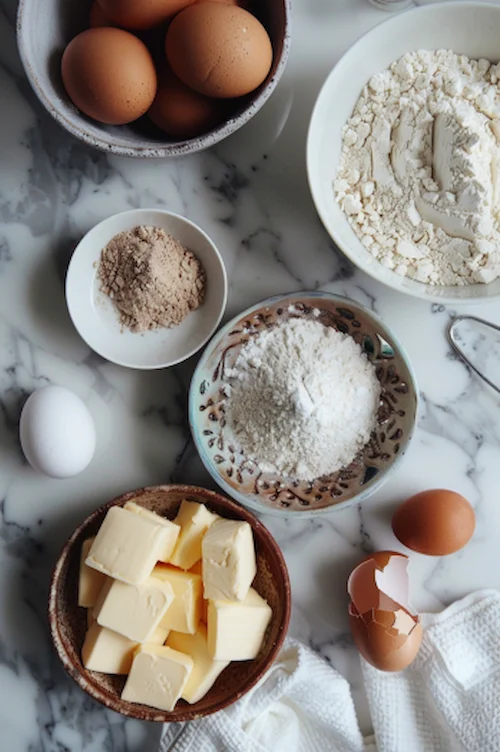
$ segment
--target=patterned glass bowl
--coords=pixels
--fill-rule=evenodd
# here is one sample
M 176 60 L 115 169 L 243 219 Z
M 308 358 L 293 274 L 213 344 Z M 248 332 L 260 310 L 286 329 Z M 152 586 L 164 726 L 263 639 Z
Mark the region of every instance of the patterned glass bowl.
M 352 504 L 361 502 L 383 485 L 397 466 L 408 446 L 415 426 L 418 400 L 418 392 L 414 375 L 407 357 L 398 341 L 383 322 L 369 310 L 346 298 L 323 292 L 304 292 L 269 299 L 248 309 L 228 323 L 211 341 L 199 362 L 191 382 L 189 402 L 189 418 L 192 435 L 202 461 L 216 482 L 232 497 L 256 511 L 280 515 L 295 513 L 305 516 L 317 515 Z M 261 471 L 256 464 L 241 454 L 236 446 L 225 436 L 224 397 L 222 390 L 226 369 L 234 364 L 242 346 L 261 331 L 285 320 L 296 317 L 310 317 L 351 336 L 359 343 L 375 367 L 381 386 L 381 397 L 376 426 L 368 443 L 350 465 L 327 477 L 319 478 L 313 482 L 300 481 Z

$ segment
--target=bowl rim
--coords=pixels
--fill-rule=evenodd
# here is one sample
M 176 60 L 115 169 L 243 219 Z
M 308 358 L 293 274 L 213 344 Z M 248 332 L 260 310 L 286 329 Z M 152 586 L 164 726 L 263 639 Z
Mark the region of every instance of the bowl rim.
M 291 14 L 291 0 L 282 0 L 284 11 L 283 42 L 276 68 L 272 76 L 253 101 L 241 112 L 206 134 L 182 141 L 170 143 L 162 146 L 160 141 L 158 146 L 120 145 L 108 142 L 99 136 L 89 134 L 83 126 L 75 123 L 62 112 L 46 93 L 31 65 L 26 43 L 25 32 L 29 15 L 28 5 L 31 0 L 19 0 L 16 17 L 16 34 L 18 51 L 28 80 L 37 97 L 48 113 L 70 134 L 87 145 L 106 153 L 133 158 L 173 158 L 201 151 L 210 148 L 234 133 L 253 118 L 263 106 L 274 91 L 285 70 L 290 52 L 292 23 Z
M 78 525 L 62 547 L 51 574 L 48 603 L 48 617 L 50 634 L 53 646 L 66 672 L 83 691 L 106 707 L 127 717 L 158 722 L 180 722 L 193 720 L 210 715 L 231 705 L 242 697 L 257 684 L 276 659 L 284 642 L 289 625 L 291 613 L 291 584 L 285 559 L 279 545 L 265 525 L 250 511 L 236 502 L 215 491 L 199 486 L 183 484 L 164 484 L 153 486 L 147 486 L 121 494 L 95 509 Z M 203 503 L 214 501 L 224 506 L 238 517 L 251 525 L 252 531 L 265 539 L 278 563 L 284 593 L 283 616 L 277 640 L 273 643 L 262 668 L 244 684 L 234 697 L 216 703 L 201 714 L 196 709 L 196 704 L 183 707 L 170 713 L 136 703 L 141 710 L 140 714 L 126 708 L 117 710 L 117 705 L 121 705 L 121 698 L 110 700 L 106 694 L 94 688 L 74 665 L 65 650 L 63 640 L 60 635 L 58 624 L 57 592 L 62 570 L 72 552 L 76 540 L 84 529 L 112 506 L 122 506 L 129 500 L 139 500 L 145 493 L 174 492 L 194 496 L 202 492 L 204 499 Z
M 218 328 L 226 310 L 228 294 L 228 280 L 226 268 L 221 254 L 214 242 L 202 228 L 191 220 L 179 214 L 164 209 L 152 208 L 140 208 L 112 214 L 91 227 L 80 239 L 73 252 L 66 272 L 65 285 L 65 297 L 68 312 L 73 325 L 77 333 L 90 349 L 109 362 L 120 366 L 137 370 L 150 371 L 169 368 L 187 360 L 204 348 Z M 88 235 L 112 219 L 137 217 L 140 225 L 140 216 L 145 214 L 155 214 L 174 219 L 191 227 L 206 241 L 212 252 L 221 273 L 223 282 L 220 303 L 220 310 L 212 327 L 201 343 L 193 347 L 182 356 L 170 361 L 155 365 L 139 364 L 109 357 L 103 349 L 95 347 L 88 342 L 81 332 L 77 323 L 72 303 L 72 294 L 71 289 L 74 283 L 74 271 L 77 255 Z
M 380 34 L 380 27 L 400 23 L 402 17 L 411 19 L 417 14 L 430 16 L 442 10 L 452 13 L 454 8 L 487 9 L 491 12 L 500 13 L 500 7 L 488 2 L 471 2 L 471 0 L 448 0 L 419 6 L 405 10 L 404 14 L 395 14 L 388 18 L 383 18 L 357 39 L 340 57 L 326 76 L 317 95 L 309 122 L 306 140 L 306 171 L 311 196 L 317 213 L 325 230 L 338 248 L 356 268 L 379 283 L 401 294 L 441 305 L 470 306 L 492 303 L 500 299 L 500 293 L 486 297 L 468 297 L 460 298 L 449 295 L 435 294 L 433 286 L 414 280 L 418 286 L 408 289 L 390 281 L 380 278 L 376 272 L 378 261 L 366 268 L 359 266 L 348 244 L 341 241 L 337 234 L 335 227 L 321 207 L 320 196 L 322 192 L 313 177 L 313 167 L 312 146 L 314 133 L 316 129 L 321 105 L 326 98 L 332 79 L 340 74 L 347 62 L 361 54 L 368 38 L 373 35 Z M 390 28 L 387 26 L 387 34 L 390 35 Z M 436 292 L 442 288 L 435 286 Z
M 212 338 L 199 360 L 192 376 L 189 389 L 188 413 L 190 430 L 197 452 L 205 468 L 217 484 L 224 492 L 243 505 L 255 512 L 283 518 L 309 519 L 328 515 L 363 502 L 381 488 L 400 465 L 413 440 L 418 422 L 420 402 L 418 386 L 415 372 L 405 349 L 390 327 L 375 313 L 360 303 L 348 297 L 325 291 L 306 291 L 273 296 L 251 306 L 235 316 L 222 327 Z M 232 487 L 218 472 L 204 448 L 200 433 L 195 405 L 195 387 L 200 372 L 204 367 L 213 350 L 241 319 L 251 315 L 263 308 L 285 301 L 301 300 L 305 298 L 325 299 L 335 302 L 344 303 L 359 309 L 391 337 L 408 370 L 415 399 L 415 408 L 412 422 L 405 445 L 395 457 L 390 465 L 373 480 L 367 488 L 346 501 L 318 509 L 305 509 L 291 510 L 268 506 L 255 500 L 253 495 L 243 493 Z

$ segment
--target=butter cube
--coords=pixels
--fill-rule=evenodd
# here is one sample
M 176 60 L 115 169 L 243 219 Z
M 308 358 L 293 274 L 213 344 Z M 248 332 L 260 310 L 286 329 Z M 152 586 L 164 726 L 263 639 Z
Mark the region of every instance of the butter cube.
M 196 633 L 191 635 L 175 632 L 171 632 L 166 644 L 173 649 L 190 656 L 193 660 L 193 669 L 181 694 L 182 698 L 192 705 L 202 699 L 211 688 L 222 671 L 229 665 L 229 661 L 216 661 L 211 658 L 208 651 L 206 626 L 201 623 Z
M 195 633 L 201 617 L 202 601 L 202 580 L 200 575 L 191 572 L 187 572 L 162 564 L 158 564 L 153 571 L 153 576 L 171 586 L 174 596 L 173 602 L 161 621 L 161 626 L 167 629 L 185 633 Z
M 138 643 L 127 638 L 94 622 L 87 631 L 82 649 L 82 663 L 88 670 L 111 674 L 128 674 L 132 665 L 133 655 Z
M 101 592 L 94 608 L 94 616 L 99 624 L 137 642 L 144 642 L 148 641 L 168 609 L 174 601 L 174 593 L 169 583 L 154 577 L 150 577 L 142 583 L 137 585 L 132 585 L 116 580 L 109 580 Z
M 137 584 L 144 581 L 149 576 L 164 550 L 164 527 L 141 515 L 136 514 L 117 506 L 113 506 L 109 510 L 95 538 L 85 562 L 89 566 L 115 579 L 132 584 Z
M 201 608 L 201 619 L 205 625 L 207 624 L 208 612 L 208 601 L 203 597 Z M 202 560 L 199 560 L 189 571 L 202 576 Z
M 164 562 L 169 562 L 177 541 L 180 531 L 180 527 L 171 521 L 147 509 L 134 502 L 130 501 L 124 505 L 124 509 L 140 515 L 156 524 L 160 524 L 165 528 L 164 533 L 164 545 L 162 554 L 158 560 Z
M 218 519 L 218 515 L 211 513 L 203 504 L 187 501 L 182 501 L 179 511 L 174 522 L 182 528 L 173 554 L 169 563 L 186 570 L 191 569 L 195 563 L 201 559 L 202 555 L 202 540 L 209 526 Z
M 131 640 L 116 632 L 101 626 L 93 619 L 88 628 L 82 650 L 82 663 L 88 670 L 111 674 L 128 674 L 131 668 L 134 652 L 139 645 L 136 641 Z M 151 636 L 150 643 L 163 646 L 168 636 L 168 630 L 158 627 Z
M 139 646 L 135 652 L 130 673 L 121 696 L 123 700 L 144 704 L 165 711 L 172 711 L 183 691 L 193 668 L 193 661 L 191 657 L 167 647 L 148 644 Z
M 241 602 L 219 601 L 209 601 L 207 630 L 209 654 L 216 660 L 233 661 L 251 660 L 257 656 L 261 647 L 266 630 L 272 615 L 272 610 L 265 600 L 251 587 L 245 600 Z
M 247 596 L 257 570 L 252 528 L 247 522 L 236 521 L 227 519 L 218 519 L 208 530 L 204 537 L 202 545 L 203 557 L 202 564 L 203 572 L 204 598 L 212 600 L 243 601 Z
M 87 566 L 85 562 L 94 539 L 94 536 L 85 540 L 82 545 L 80 563 L 78 593 L 78 605 L 86 608 L 93 607 L 98 595 L 106 580 L 105 575 Z

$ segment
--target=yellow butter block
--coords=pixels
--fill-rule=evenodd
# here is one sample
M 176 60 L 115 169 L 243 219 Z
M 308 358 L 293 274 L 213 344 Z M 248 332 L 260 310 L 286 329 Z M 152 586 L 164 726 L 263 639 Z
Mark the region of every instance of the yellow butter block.
M 202 605 L 202 581 L 201 576 L 192 572 L 188 572 L 163 564 L 158 564 L 153 571 L 153 576 L 170 585 L 174 595 L 174 601 L 160 622 L 161 626 L 170 630 L 186 633 L 195 633 L 201 617 Z
M 139 584 L 149 576 L 164 550 L 164 527 L 150 519 L 117 506 L 113 506 L 108 511 L 91 547 L 85 562 L 88 566 L 101 572 L 112 578 L 131 584 Z
M 181 694 L 182 698 L 192 705 L 202 699 L 211 688 L 222 671 L 229 665 L 229 661 L 216 661 L 209 655 L 207 640 L 207 627 L 201 622 L 197 631 L 194 635 L 171 632 L 166 644 L 173 649 L 190 656 L 193 660 L 193 669 Z
M 202 546 L 203 556 L 202 560 L 204 597 L 211 600 L 234 600 L 243 601 L 247 596 L 257 570 L 256 559 L 252 529 L 248 522 L 225 519 L 219 519 L 210 526 L 203 539 Z
M 174 593 L 169 583 L 154 577 L 150 577 L 145 581 L 137 585 L 132 585 L 116 580 L 109 580 L 101 592 L 94 608 L 94 616 L 100 625 L 117 632 L 130 639 L 137 642 L 144 642 L 148 641 L 174 600 Z M 167 628 L 162 624 L 163 629 Z
M 202 504 L 196 502 L 182 501 L 179 511 L 174 521 L 181 529 L 177 543 L 169 563 L 186 570 L 190 569 L 202 558 L 202 540 L 210 525 L 218 519 L 218 515 L 212 513 Z
M 239 661 L 254 659 L 259 653 L 267 627 L 272 617 L 272 610 L 265 600 L 251 587 L 245 600 L 234 602 L 209 600 L 207 629 L 208 651 L 214 660 Z
M 164 529 L 164 546 L 159 561 L 168 563 L 169 562 L 177 542 L 180 531 L 180 527 L 171 521 L 147 509 L 134 502 L 130 501 L 124 505 L 124 509 L 140 515 L 156 524 L 160 524 Z
M 134 651 L 139 644 L 127 638 L 94 622 L 88 629 L 82 649 L 82 663 L 88 670 L 111 674 L 128 674 L 131 668 Z
M 193 668 L 193 661 L 191 657 L 168 647 L 148 644 L 139 646 L 135 651 L 131 669 L 121 697 L 122 699 L 130 702 L 141 703 L 165 711 L 173 710 L 184 689 Z
M 94 541 L 94 536 L 83 541 L 81 551 L 79 577 L 78 592 L 78 605 L 86 608 L 93 607 L 100 591 L 104 584 L 106 579 L 105 575 L 86 565 L 85 560 Z

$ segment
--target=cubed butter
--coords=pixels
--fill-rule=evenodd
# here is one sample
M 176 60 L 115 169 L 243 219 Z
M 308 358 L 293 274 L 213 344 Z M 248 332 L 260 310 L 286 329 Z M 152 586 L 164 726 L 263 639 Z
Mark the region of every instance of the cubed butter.
M 124 505 L 124 509 L 140 515 L 149 520 L 164 527 L 164 545 L 162 554 L 158 560 L 164 562 L 169 562 L 175 547 L 180 531 L 180 527 L 171 521 L 149 510 L 134 502 L 130 501 Z
M 82 663 L 88 670 L 111 674 L 128 674 L 131 668 L 134 651 L 139 644 L 123 636 L 94 622 L 87 631 L 82 649 Z
M 169 583 L 154 577 L 150 577 L 139 585 L 132 585 L 116 580 L 109 580 L 102 590 L 94 609 L 94 616 L 100 625 L 115 631 L 136 642 L 144 642 L 148 641 L 174 600 L 174 593 Z M 163 629 L 167 628 L 162 624 Z
M 191 657 L 168 647 L 146 644 L 138 647 L 135 652 L 130 673 L 121 696 L 123 700 L 131 702 L 140 703 L 165 711 L 172 711 L 183 691 L 193 668 L 193 661 Z
M 87 628 L 91 628 L 89 627 L 96 622 L 93 612 L 93 609 L 94 608 L 90 607 L 87 610 Z
M 201 614 L 201 619 L 205 625 L 207 624 L 208 610 L 208 601 L 204 598 L 202 599 Z M 202 577 L 202 560 L 199 560 L 189 571 L 193 573 L 198 574 Z
M 144 581 L 151 573 L 159 558 L 163 554 L 164 544 L 164 527 L 141 515 L 135 514 L 118 506 L 114 506 L 109 509 L 91 547 L 85 563 L 89 566 L 115 579 L 132 584 L 137 584 Z
M 93 607 L 96 601 L 98 595 L 106 580 L 106 576 L 100 572 L 87 566 L 85 562 L 94 539 L 94 536 L 85 540 L 82 544 L 80 563 L 78 593 L 78 605 L 86 608 Z
M 194 704 L 203 698 L 211 688 L 222 671 L 229 665 L 229 661 L 215 661 L 208 652 L 207 635 L 207 627 L 201 622 L 197 631 L 194 635 L 171 632 L 166 643 L 168 647 L 190 656 L 193 660 L 193 669 L 182 692 L 181 697 L 189 703 Z
M 89 624 L 82 650 L 82 663 L 89 670 L 112 674 L 129 674 L 134 652 L 140 643 L 131 640 L 116 632 L 99 625 L 93 618 Z M 149 640 L 151 644 L 164 645 L 169 633 L 159 626 L 153 633 Z
M 181 529 L 177 543 L 169 563 L 186 570 L 191 569 L 196 562 L 200 560 L 202 555 L 202 540 L 207 530 L 219 517 L 211 512 L 202 504 L 196 502 L 182 501 L 179 511 L 174 521 Z
M 204 598 L 212 600 L 243 601 L 247 596 L 257 570 L 252 527 L 246 522 L 223 519 L 218 519 L 207 531 L 203 539 L 202 547 L 203 557 L 202 561 L 204 594 Z
M 164 564 L 158 564 L 153 571 L 153 576 L 171 586 L 174 596 L 174 601 L 160 622 L 163 627 L 167 629 L 185 633 L 195 633 L 201 617 L 202 603 L 202 580 L 200 575 L 190 572 L 186 572 Z
M 265 600 L 264 600 L 252 587 L 245 600 L 240 602 L 220 601 L 209 600 L 207 632 L 209 653 L 214 660 L 233 661 L 253 660 L 258 654 L 262 644 L 266 629 L 272 616 L 272 610 Z

